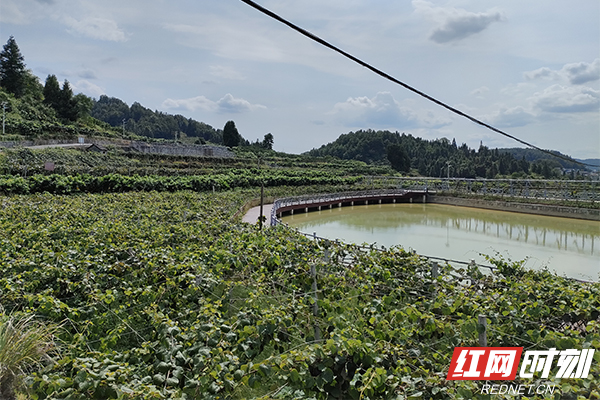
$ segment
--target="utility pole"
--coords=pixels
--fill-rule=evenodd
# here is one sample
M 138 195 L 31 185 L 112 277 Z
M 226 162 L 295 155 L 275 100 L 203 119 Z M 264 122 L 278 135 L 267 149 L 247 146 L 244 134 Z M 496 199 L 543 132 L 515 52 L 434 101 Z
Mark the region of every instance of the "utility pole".
M 259 230 L 262 230 L 263 226 L 263 217 L 264 197 L 264 182 L 265 181 L 261 180 L 261 192 L 260 201 L 259 222 Z M 261 169 L 260 168 L 261 157 L 259 156 L 257 159 L 257 168 Z
M 321 331 L 317 319 L 319 315 L 317 288 L 317 282 L 316 265 L 311 263 L 311 266 L 312 288 L 314 299 L 313 307 L 313 316 L 315 317 L 314 324 L 314 341 L 321 341 Z
M 263 224 L 263 216 L 264 196 L 264 183 L 261 182 L 261 194 L 260 203 L 259 222 L 259 230 L 262 230 Z
M 125 123 L 126 119 L 123 119 L 122 122 L 122 135 L 124 139 L 125 137 Z
M 447 182 L 448 190 L 450 190 L 450 186 L 449 177 L 450 179 L 449 173 L 451 165 L 449 161 L 446 161 L 447 167 Z
M 479 334 L 479 345 L 482 347 L 487 347 L 487 320 L 485 315 L 480 315 L 478 316 Z

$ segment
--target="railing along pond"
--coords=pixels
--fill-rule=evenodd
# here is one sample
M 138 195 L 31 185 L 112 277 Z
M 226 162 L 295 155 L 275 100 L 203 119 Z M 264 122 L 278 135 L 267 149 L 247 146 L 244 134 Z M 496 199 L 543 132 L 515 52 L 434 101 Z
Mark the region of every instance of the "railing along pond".
M 354 191 L 328 194 L 320 194 L 297 196 L 279 199 L 275 200 L 271 211 L 270 222 L 271 226 L 275 226 L 279 221 L 277 216 L 281 209 L 297 206 L 300 208 L 312 208 L 322 204 L 343 203 L 354 200 L 358 201 L 373 198 L 394 198 L 404 196 L 411 191 L 403 189 L 383 189 L 377 190 Z
M 378 198 L 393 198 L 405 196 L 412 191 L 401 189 L 391 190 L 381 190 L 374 190 L 360 191 L 326 194 L 320 194 L 299 196 L 277 199 L 274 203 L 271 211 L 270 222 L 271 226 L 275 226 L 282 223 L 278 217 L 279 209 L 297 206 L 300 208 L 314 208 L 321 204 L 342 203 L 347 203 L 347 201 Z M 470 267 L 476 267 L 488 269 L 490 272 L 497 268 L 489 265 L 476 264 L 475 260 L 465 261 L 447 259 L 433 256 L 418 255 L 432 261 L 432 266 L 436 266 L 438 262 L 460 264 Z M 332 240 L 317 236 L 316 233 L 311 234 L 292 228 L 298 233 L 317 241 L 332 242 L 340 244 L 340 240 Z M 369 246 L 353 245 L 357 248 L 367 251 L 377 250 L 380 251 L 385 251 L 385 247 L 379 248 L 373 245 Z M 428 188 L 419 185 L 417 189 L 413 191 L 419 195 L 431 193 Z M 416 254 L 414 250 L 411 251 Z
M 473 193 L 473 188 L 478 188 L 479 192 L 516 197 L 520 194 L 527 194 L 531 199 L 540 194 L 539 190 L 544 187 L 543 198 L 548 198 L 549 193 L 553 194 L 562 193 L 566 190 L 572 190 L 586 185 L 587 191 L 578 192 L 579 197 L 584 197 L 588 201 L 599 201 L 598 191 L 600 187 L 596 182 L 582 181 L 567 181 L 555 186 L 554 183 L 559 181 L 543 181 L 530 184 L 528 180 L 515 180 L 455 179 L 443 180 L 431 178 L 395 178 L 381 177 L 389 182 L 391 178 L 402 188 L 358 191 L 327 194 L 319 194 L 299 196 L 277 199 L 274 203 L 271 210 L 270 221 L 271 227 L 282 223 L 278 216 L 281 209 L 300 208 L 308 209 L 317 207 L 324 204 L 339 204 L 368 199 L 386 199 L 405 198 L 412 193 L 419 196 L 444 192 L 456 188 Z M 419 254 L 430 261 L 433 270 L 437 271 L 438 262 L 463 265 L 469 268 L 477 267 L 493 272 L 497 267 L 475 263 L 473 259 L 469 261 L 454 260 Z M 312 235 L 292 227 L 300 234 L 318 241 L 332 242 L 340 244 L 339 240 L 333 240 L 317 236 L 315 231 Z M 358 248 L 368 251 L 378 250 L 385 251 L 385 247 L 352 245 Z M 578 281 L 585 282 L 578 279 L 568 278 Z M 555 190 L 561 188 L 562 192 Z M 373 180 L 377 177 L 369 177 Z
M 377 176 L 370 176 L 364 178 L 363 185 L 377 187 L 382 186 L 410 190 L 424 190 L 454 194 L 490 195 L 504 197 L 510 197 L 531 199 L 562 200 L 590 202 L 600 201 L 600 182 L 588 180 L 548 180 L 526 179 L 487 179 L 479 178 L 475 179 L 461 178 L 389 177 Z

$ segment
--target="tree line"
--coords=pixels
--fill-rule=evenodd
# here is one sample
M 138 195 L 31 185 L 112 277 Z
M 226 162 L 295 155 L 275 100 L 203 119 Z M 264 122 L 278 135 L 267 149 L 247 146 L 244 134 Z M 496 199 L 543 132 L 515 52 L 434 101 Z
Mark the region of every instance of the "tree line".
M 199 143 L 211 142 L 217 144 L 222 143 L 222 132 L 205 123 L 201 122 L 179 115 L 171 115 L 157 110 L 153 111 L 136 102 L 129 106 L 119 98 L 102 95 L 98 100 L 94 100 L 91 112 L 91 116 L 114 127 L 121 127 L 128 132 L 138 135 L 152 138 L 174 140 L 181 138 L 182 134 L 191 137 L 197 138 Z
M 171 115 L 158 110 L 154 111 L 135 102 L 130 106 L 120 99 L 103 95 L 97 100 L 80 93 L 75 95 L 68 80 L 64 80 L 61 86 L 55 74 L 48 75 L 43 86 L 31 70 L 27 69 L 22 55 L 14 37 L 10 36 L 0 55 L 0 87 L 3 101 L 11 99 L 5 94 L 11 95 L 15 101 L 13 110 L 13 102 L 6 101 L 8 113 L 14 112 L 20 119 L 37 122 L 43 122 L 47 125 L 33 125 L 20 121 L 18 132 L 34 135 L 41 130 L 50 129 L 48 125 L 80 123 L 94 125 L 99 121 L 105 122 L 114 128 L 122 128 L 122 133 L 128 136 L 134 135 L 158 139 L 177 140 L 185 136 L 196 139 L 196 143 L 201 144 L 208 142 L 215 144 L 222 144 L 230 147 L 247 146 L 254 148 L 272 150 L 274 139 L 271 133 L 266 134 L 262 141 L 251 142 L 241 136 L 237 130 L 234 121 L 228 121 L 223 129 L 216 129 L 209 125 L 181 115 Z
M 241 135 L 235 125 L 234 121 L 227 121 L 223 129 L 216 129 L 209 125 L 181 115 L 172 115 L 158 110 L 154 111 L 135 102 L 130 106 L 120 99 L 103 95 L 97 100 L 93 100 L 93 106 L 91 110 L 91 116 L 114 127 L 121 127 L 128 132 L 141 136 L 161 139 L 174 140 L 181 139 L 182 134 L 188 137 L 197 138 L 196 143 L 207 143 L 220 144 L 230 147 L 249 146 L 272 150 L 274 139 L 271 133 L 265 135 L 263 141 L 250 142 Z
M 482 143 L 477 151 L 464 144 L 457 146 L 456 141 L 443 138 L 430 141 L 407 134 L 387 131 L 360 130 L 342 135 L 336 140 L 304 154 L 312 156 L 331 156 L 343 159 L 353 159 L 371 163 L 389 163 L 395 170 L 403 172 L 415 171 L 422 176 L 473 178 L 479 177 L 488 178 L 507 176 L 518 178 L 532 175 L 547 178 L 557 178 L 562 176 L 561 166 L 556 160 L 542 159 L 529 162 L 525 157 L 516 158 L 510 152 L 487 148 Z
M 14 37 L 10 36 L 0 55 L 0 86 L 6 92 L 11 94 L 16 98 L 22 98 L 30 102 L 37 103 L 41 102 L 51 108 L 43 110 L 52 113 L 63 122 L 68 123 L 73 122 L 88 115 L 92 106 L 92 99 L 82 94 L 74 95 L 69 82 L 65 80 L 61 88 L 55 75 L 49 75 L 46 80 L 45 85 L 42 85 L 32 71 L 27 69 L 22 55 Z

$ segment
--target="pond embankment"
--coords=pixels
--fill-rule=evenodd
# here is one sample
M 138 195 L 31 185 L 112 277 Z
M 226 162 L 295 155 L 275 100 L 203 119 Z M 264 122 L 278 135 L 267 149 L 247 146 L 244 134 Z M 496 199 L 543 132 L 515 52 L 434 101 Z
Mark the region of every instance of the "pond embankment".
M 459 206 L 530 214 L 579 219 L 594 221 L 600 221 L 600 209 L 589 208 L 585 207 L 572 207 L 560 205 L 535 203 L 533 198 L 529 200 L 532 202 L 524 202 L 505 200 L 497 200 L 467 197 L 446 196 L 434 194 L 429 194 L 420 201 L 430 203 Z M 255 223 L 258 219 L 259 212 L 257 207 L 260 203 L 260 199 L 253 199 L 248 202 L 239 210 L 238 215 L 244 215 L 244 222 Z M 306 209 L 301 200 L 291 208 L 297 208 L 305 212 L 316 210 L 319 203 L 309 199 L 309 196 L 302 196 L 311 207 Z M 268 217 L 273 204 L 277 200 L 273 197 L 265 198 L 265 210 L 263 210 L 264 215 Z M 355 204 L 346 201 L 338 206 Z M 381 198 L 387 201 L 389 196 L 382 196 Z M 408 198 L 402 200 L 406 202 L 412 199 Z M 370 200 L 377 199 L 373 196 Z M 315 195 L 316 198 L 323 195 Z
M 428 197 L 428 202 L 432 203 L 450 205 L 488 209 L 502 211 L 515 212 L 550 216 L 600 221 L 600 209 L 587 208 L 581 207 L 572 207 L 557 205 L 506 201 L 445 196 L 434 195 Z

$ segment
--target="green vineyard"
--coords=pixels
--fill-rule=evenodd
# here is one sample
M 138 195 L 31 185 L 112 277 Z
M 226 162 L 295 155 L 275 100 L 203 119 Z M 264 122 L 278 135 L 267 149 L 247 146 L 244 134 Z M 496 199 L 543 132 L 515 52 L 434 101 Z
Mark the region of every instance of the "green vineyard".
M 445 264 L 433 275 L 428 261 L 400 248 L 365 250 L 353 245 L 313 241 L 282 226 L 259 231 L 257 226 L 241 223 L 240 211 L 248 199 L 256 197 L 256 189 L 226 189 L 241 185 L 222 180 L 218 191 L 212 192 L 212 182 L 198 177 L 59 176 L 37 175 L 26 177 L 5 177 L 0 180 L 2 191 L 12 195 L 0 197 L 0 320 L 32 314 L 39 323 L 56 328 L 56 353 L 26 377 L 20 390 L 29 399 L 254 399 L 452 399 L 493 398 L 482 392 L 478 381 L 446 381 L 454 346 L 477 346 L 482 327 L 477 318 L 485 314 L 488 347 L 519 346 L 529 350 L 600 348 L 600 286 L 596 283 L 585 283 L 523 269 L 520 262 L 491 260 L 499 268 L 491 275 L 476 269 L 455 269 Z M 588 379 L 528 380 L 517 377 L 516 383 L 557 385 L 552 399 L 600 399 L 600 352 L 595 352 Z M 267 196 L 279 196 L 331 188 L 305 188 L 283 180 L 281 186 L 267 189 Z M 49 184 L 65 189 L 52 191 L 71 195 L 41 193 Z M 231 174 L 229 179 L 251 179 L 250 175 Z M 126 193 L 110 193 L 124 190 L 119 185 L 131 185 Z M 520 398 L 548 398 L 534 394 Z

